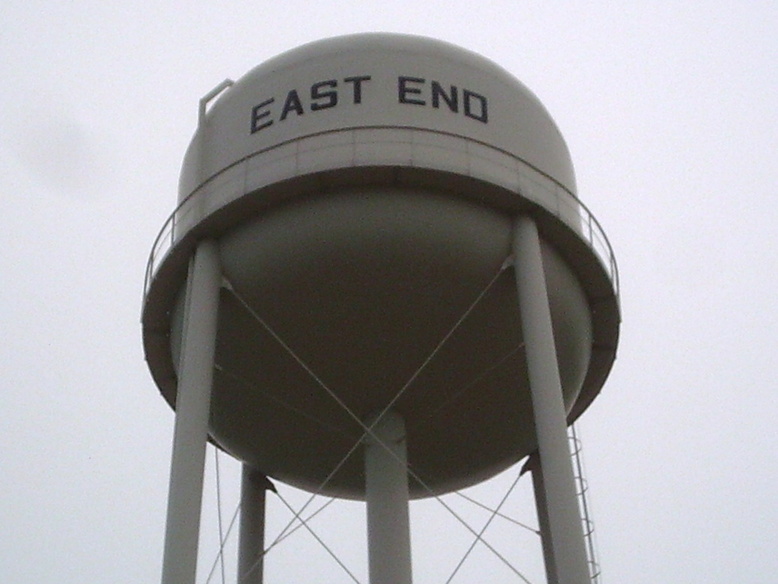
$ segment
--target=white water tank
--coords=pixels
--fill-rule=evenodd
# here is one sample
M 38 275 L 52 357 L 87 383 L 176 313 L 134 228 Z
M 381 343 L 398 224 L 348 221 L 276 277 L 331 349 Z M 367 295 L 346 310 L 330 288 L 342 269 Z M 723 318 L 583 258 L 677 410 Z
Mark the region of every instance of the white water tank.
M 512 225 L 517 214 L 532 214 L 539 228 L 565 405 L 572 422 L 597 395 L 615 359 L 619 322 L 616 264 L 603 231 L 576 195 L 572 162 L 560 132 L 538 99 L 509 73 L 481 56 L 437 40 L 394 34 L 362 34 L 314 42 L 265 62 L 228 87 L 202 114 L 182 167 L 178 207 L 161 232 L 149 263 L 143 310 L 144 348 L 154 379 L 168 402 L 174 406 L 187 263 L 196 242 L 206 237 L 218 240 L 225 285 L 221 293 L 210 426 L 211 439 L 224 449 L 272 477 L 303 488 L 349 498 L 364 497 L 364 471 L 362 457 L 345 457 L 364 431 L 353 415 L 364 422 L 391 403 L 406 423 L 409 466 L 425 485 L 411 480 L 412 496 L 444 493 L 480 482 L 520 460 L 536 447 L 515 283 L 509 261 Z

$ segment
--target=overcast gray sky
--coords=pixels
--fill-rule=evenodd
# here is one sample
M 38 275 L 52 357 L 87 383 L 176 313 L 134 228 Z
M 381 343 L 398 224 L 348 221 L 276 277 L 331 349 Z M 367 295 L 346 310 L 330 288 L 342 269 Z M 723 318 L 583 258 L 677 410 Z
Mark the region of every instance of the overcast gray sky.
M 335 2 L 51 2 L 6 0 L 2 7 L 0 121 L 0 432 L 6 440 L 0 467 L 0 581 L 12 583 L 134 583 L 159 581 L 173 417 L 151 380 L 142 356 L 139 319 L 144 266 L 154 238 L 175 204 L 180 161 L 196 125 L 198 99 L 227 76 L 235 79 L 271 56 L 310 40 L 357 31 L 411 32 L 447 40 L 490 57 L 528 85 L 547 106 L 568 142 L 576 167 L 579 194 L 603 225 L 615 250 L 621 273 L 623 321 L 618 360 L 607 385 L 580 423 L 605 583 L 773 583 L 778 572 L 778 396 L 773 368 L 778 352 L 778 262 L 775 249 L 778 226 L 778 4 L 771 2 L 588 2 L 429 1 Z M 445 582 L 470 540 L 432 501 L 413 505 L 416 582 Z M 300 531 L 268 556 L 268 583 L 349 582 L 348 576 Z M 363 509 L 354 503 L 332 505 L 315 522 L 365 582 Z M 535 583 L 543 581 L 537 537 L 504 521 L 486 534 Z M 480 546 L 453 582 L 519 582 Z M 201 583 L 215 555 L 216 520 L 212 461 L 209 457 Z M 529 488 L 521 483 L 505 510 L 521 521 L 536 524 Z M 224 513 L 228 521 L 237 497 L 236 464 L 222 458 Z M 515 471 L 477 490 L 486 504 L 497 504 Z M 271 526 L 282 525 L 289 513 L 277 501 L 271 502 Z M 299 502 L 302 495 L 281 487 L 283 497 Z

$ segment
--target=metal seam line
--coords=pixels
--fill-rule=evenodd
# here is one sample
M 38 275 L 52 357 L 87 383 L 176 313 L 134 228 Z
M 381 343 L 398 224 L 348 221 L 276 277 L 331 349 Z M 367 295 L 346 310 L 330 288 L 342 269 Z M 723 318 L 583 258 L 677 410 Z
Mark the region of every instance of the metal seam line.
M 469 382 L 467 383 L 446 401 L 436 408 L 433 414 L 437 414 L 451 405 L 462 395 L 471 389 L 476 384 L 487 375 L 499 367 L 524 347 L 524 343 L 522 342 L 507 353 L 493 364 L 477 375 Z
M 348 436 L 353 434 L 344 429 L 319 419 L 314 416 L 287 403 L 281 399 L 270 394 L 264 391 L 250 380 L 244 378 L 228 370 L 216 362 L 215 368 L 218 372 L 228 377 L 261 394 L 269 400 L 302 417 L 317 423 L 322 427 L 335 432 Z

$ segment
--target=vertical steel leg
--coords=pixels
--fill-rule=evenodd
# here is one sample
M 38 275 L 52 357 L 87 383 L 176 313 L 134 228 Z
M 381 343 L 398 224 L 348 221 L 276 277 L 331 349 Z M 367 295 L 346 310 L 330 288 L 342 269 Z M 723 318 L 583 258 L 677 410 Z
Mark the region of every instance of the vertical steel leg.
M 373 429 L 375 437 L 367 436 L 365 446 L 366 498 L 368 530 L 369 571 L 371 584 L 412 584 L 409 509 L 409 492 L 406 459 L 407 455 L 404 422 L 398 414 L 388 411 Z
M 531 457 L 529 468 L 531 471 L 536 508 L 541 536 L 542 546 L 547 579 L 547 584 L 559 584 L 549 531 L 548 509 L 546 499 L 542 468 L 541 468 L 538 454 L 534 453 Z
M 211 241 L 204 241 L 199 244 L 191 262 L 187 281 L 186 302 L 180 360 L 179 364 L 175 422 L 162 576 L 162 584 L 191 584 L 195 583 L 206 445 L 213 373 L 218 304 L 221 279 L 217 245 Z
M 244 462 L 242 469 L 240 528 L 238 584 L 263 584 L 263 565 L 265 534 L 266 490 L 274 488 L 264 474 Z
M 543 487 L 548 515 L 549 533 L 559 584 L 589 584 L 589 579 L 584 538 L 576 494 L 573 470 L 566 429 L 566 415 L 564 406 L 539 237 L 536 225 L 530 217 L 522 216 L 516 220 L 513 247 L 519 306 L 520 310 L 540 461 L 544 479 Z

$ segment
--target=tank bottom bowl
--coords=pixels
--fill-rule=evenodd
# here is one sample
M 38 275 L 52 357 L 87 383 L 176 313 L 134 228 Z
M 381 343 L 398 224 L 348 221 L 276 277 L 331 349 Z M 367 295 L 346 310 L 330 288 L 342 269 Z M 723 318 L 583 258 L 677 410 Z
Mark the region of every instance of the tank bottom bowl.
M 481 482 L 515 463 L 535 449 L 536 443 L 513 268 L 504 268 L 511 246 L 512 220 L 508 215 L 463 199 L 427 191 L 375 187 L 302 199 L 274 208 L 225 234 L 220 241 L 221 268 L 230 286 L 221 290 L 210 435 L 226 450 L 277 479 L 304 489 L 339 497 L 364 498 L 364 466 L 360 440 L 364 423 L 389 406 L 405 418 L 412 496 L 416 498 L 453 491 Z M 573 272 L 549 244 L 542 246 L 565 403 L 569 412 L 582 386 L 590 361 L 592 326 L 587 300 Z M 181 329 L 182 299 L 174 312 L 174 331 Z M 181 335 L 173 333 L 172 348 L 175 364 Z

